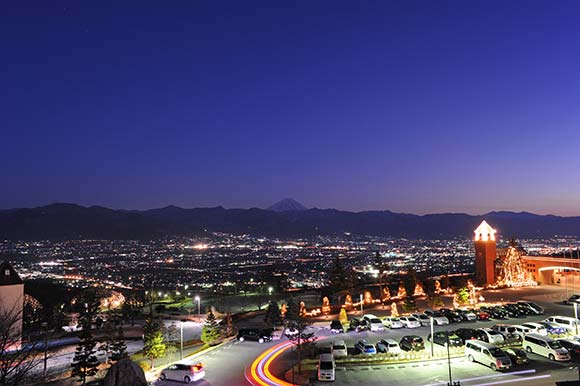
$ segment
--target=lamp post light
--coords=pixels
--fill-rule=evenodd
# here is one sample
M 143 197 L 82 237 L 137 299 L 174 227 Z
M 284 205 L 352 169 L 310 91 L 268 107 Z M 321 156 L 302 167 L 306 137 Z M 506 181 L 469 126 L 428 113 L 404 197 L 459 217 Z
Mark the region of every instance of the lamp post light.
M 450 349 L 449 334 L 449 330 L 446 330 L 446 340 L 448 364 L 449 379 L 448 386 L 460 386 L 460 382 L 459 381 L 455 382 L 452 380 L 451 366 Z M 431 340 L 433 344 L 433 337 Z
M 180 320 L 180 360 L 184 359 L 183 358 L 183 320 Z
M 43 371 L 43 377 L 46 378 L 47 374 L 47 364 L 48 356 L 47 358 L 48 344 L 48 323 L 46 322 L 42 322 L 41 325 L 44 330 L 44 350 Z
M 361 317 L 363 314 L 363 294 L 360 294 L 360 298 L 361 310 Z
M 195 296 L 194 300 L 197 301 L 198 307 L 198 316 L 202 315 L 201 314 L 200 307 L 200 298 L 199 296 Z
M 270 298 L 271 296 L 273 291 L 273 287 L 269 286 L 271 287 L 268 287 L 268 291 Z
M 433 342 L 434 330 L 434 320 L 433 316 L 430 316 L 430 321 L 431 339 L 431 358 L 435 357 L 434 356 L 434 346 Z
M 578 303 L 574 302 L 573 304 L 574 308 L 575 322 L 575 332 L 577 336 L 578 334 Z

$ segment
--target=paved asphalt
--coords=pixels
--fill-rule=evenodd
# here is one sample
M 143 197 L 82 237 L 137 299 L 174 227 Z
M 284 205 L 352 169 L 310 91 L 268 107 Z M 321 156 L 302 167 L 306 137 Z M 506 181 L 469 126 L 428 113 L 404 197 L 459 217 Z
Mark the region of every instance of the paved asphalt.
M 530 354 L 531 363 L 524 367 L 518 367 L 505 373 L 495 372 L 484 366 L 458 358 L 452 360 L 451 371 L 453 380 L 461 380 L 461 385 L 471 386 L 497 384 L 512 384 L 525 386 L 554 385 L 556 380 L 565 380 L 578 379 L 577 365 L 573 363 L 556 363 L 535 355 Z M 445 386 L 449 380 L 448 368 L 446 360 L 401 366 L 385 365 L 362 366 L 349 368 L 338 368 L 335 385 L 390 385 L 413 386 L 424 385 Z M 194 359 L 205 364 L 206 378 L 194 384 L 199 385 L 228 386 L 249 384 L 244 377 L 244 370 L 260 353 L 277 342 L 261 345 L 254 342 L 246 342 L 240 343 L 235 341 Z M 563 287 L 545 286 L 539 288 L 489 291 L 484 294 L 488 301 L 500 300 L 513 301 L 526 298 L 535 301 L 546 308 L 546 315 L 512 319 L 505 321 L 494 321 L 456 324 L 449 326 L 436 326 L 435 331 L 462 327 L 488 327 L 499 322 L 503 323 L 518 324 L 528 321 L 542 320 L 549 315 L 573 315 L 573 307 L 556 303 L 566 296 Z M 402 329 L 380 332 L 368 332 L 341 334 L 333 337 L 344 339 L 350 348 L 358 339 L 366 339 L 371 342 L 387 337 L 399 340 L 402 335 L 415 334 L 425 337 L 429 332 L 428 326 L 412 330 Z M 164 381 L 157 381 L 156 386 L 178 385 L 180 382 Z M 317 332 L 322 337 L 329 337 L 329 331 L 323 328 Z M 369 311 L 380 316 L 386 313 L 380 309 Z

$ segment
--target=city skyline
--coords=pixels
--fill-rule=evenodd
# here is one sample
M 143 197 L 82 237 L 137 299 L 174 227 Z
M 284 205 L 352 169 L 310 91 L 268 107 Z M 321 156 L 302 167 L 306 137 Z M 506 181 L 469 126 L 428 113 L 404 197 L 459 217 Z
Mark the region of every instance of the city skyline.
M 184 3 L 162 8 L 146 2 L 83 4 L 66 1 L 60 4 L 6 5 L 0 17 L 0 30 L 7 37 L 0 45 L 6 60 L 0 63 L 4 139 L 7 144 L 0 156 L 5 172 L 0 208 L 29 207 L 61 202 L 131 209 L 157 208 L 162 206 L 247 208 L 268 206 L 282 197 L 294 197 L 307 206 L 355 211 L 381 209 L 417 214 L 451 212 L 480 214 L 495 210 L 527 211 L 541 214 L 580 215 L 578 167 L 580 157 L 573 144 L 580 143 L 579 118 L 577 113 L 580 55 L 573 48 L 580 34 L 576 16 L 580 5 L 565 1 L 557 7 L 547 2 L 395 2 L 378 4 L 326 3 L 288 5 L 261 3 L 252 9 L 245 4 Z

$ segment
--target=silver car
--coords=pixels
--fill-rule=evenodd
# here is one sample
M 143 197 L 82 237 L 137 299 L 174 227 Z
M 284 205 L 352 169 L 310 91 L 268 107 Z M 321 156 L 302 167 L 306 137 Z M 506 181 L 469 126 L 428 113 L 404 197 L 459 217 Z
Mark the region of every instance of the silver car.
M 187 384 L 200 380 L 204 378 L 205 374 L 203 366 L 201 363 L 190 365 L 192 364 L 175 364 L 168 367 L 163 370 L 160 375 L 160 379 L 165 380 L 173 380 L 183 382 Z

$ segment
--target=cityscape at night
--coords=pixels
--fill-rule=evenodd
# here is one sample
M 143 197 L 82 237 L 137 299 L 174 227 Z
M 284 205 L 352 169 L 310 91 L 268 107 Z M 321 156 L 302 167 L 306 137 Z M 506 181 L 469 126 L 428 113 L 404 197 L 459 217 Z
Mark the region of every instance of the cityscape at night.
M 118 1 L 32 0 L 0 3 L 0 117 L 2 181 L 0 191 L 0 386 L 309 386 L 327 384 L 342 386 L 580 386 L 580 113 L 580 2 L 571 0 L 486 0 L 292 1 Z

